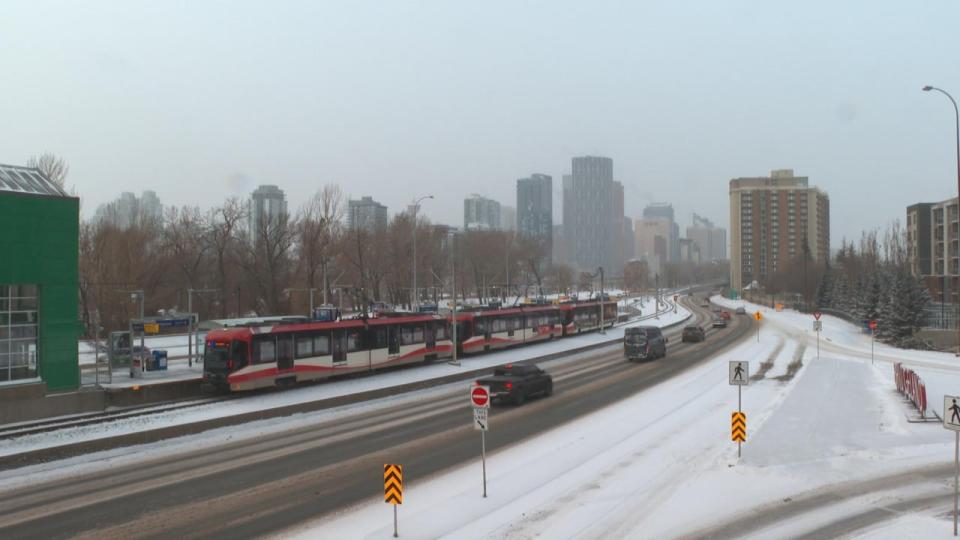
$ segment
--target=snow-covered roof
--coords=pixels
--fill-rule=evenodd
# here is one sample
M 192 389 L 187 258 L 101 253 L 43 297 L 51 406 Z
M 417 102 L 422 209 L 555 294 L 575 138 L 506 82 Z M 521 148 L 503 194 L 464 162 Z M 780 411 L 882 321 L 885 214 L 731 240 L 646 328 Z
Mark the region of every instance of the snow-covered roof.
M 0 164 L 0 192 L 7 192 L 55 197 L 69 197 L 69 194 L 45 177 L 38 169 L 34 168 Z

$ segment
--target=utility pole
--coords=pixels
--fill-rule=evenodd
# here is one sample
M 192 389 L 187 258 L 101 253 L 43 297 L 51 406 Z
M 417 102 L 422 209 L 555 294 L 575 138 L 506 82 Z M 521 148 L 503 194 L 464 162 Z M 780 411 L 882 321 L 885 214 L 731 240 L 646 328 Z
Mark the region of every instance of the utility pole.
M 420 203 L 422 201 L 426 199 L 434 199 L 433 195 L 428 195 L 415 200 L 413 207 L 413 225 L 412 223 L 413 236 L 413 292 L 412 290 L 413 297 L 411 301 L 411 311 L 418 311 L 419 297 L 417 293 L 417 270 L 416 272 L 417 256 L 416 244 L 417 236 L 417 215 Z
M 456 275 L 455 271 L 456 265 L 456 233 L 452 233 L 450 238 L 451 240 L 452 264 L 451 263 L 452 299 L 453 303 L 452 310 L 452 320 L 451 324 L 452 338 L 452 358 L 451 365 L 460 366 L 458 355 L 457 326 L 458 328 L 457 313 L 456 282 Z
M 192 295 L 195 293 L 199 294 L 211 292 L 219 292 L 219 289 L 196 289 L 188 288 L 188 315 L 189 319 L 188 328 L 188 367 L 192 367 L 194 356 L 194 344 L 196 328 L 195 323 L 195 319 L 192 307 Z M 196 350 L 199 352 L 199 342 L 197 342 Z

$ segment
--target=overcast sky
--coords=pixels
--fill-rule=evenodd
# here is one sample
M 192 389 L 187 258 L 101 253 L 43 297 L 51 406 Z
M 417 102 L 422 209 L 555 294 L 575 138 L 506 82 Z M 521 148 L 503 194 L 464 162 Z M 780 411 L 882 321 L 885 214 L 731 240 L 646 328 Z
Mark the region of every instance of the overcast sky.
M 695 212 L 725 225 L 729 222 L 728 181 L 733 177 L 766 175 L 771 169 L 790 168 L 830 194 L 833 245 L 905 215 L 905 205 L 957 196 L 953 108 L 944 96 L 920 91 L 928 83 L 960 95 L 960 1 L 886 2 L 714 2 L 562 2 L 264 1 L 260 2 L 4 1 L 0 21 L 0 163 L 23 164 L 31 155 L 49 150 L 67 159 L 86 216 L 122 191 L 156 190 L 164 204 L 213 206 L 228 196 L 246 196 L 258 184 L 279 184 L 293 209 L 326 182 L 338 182 L 349 196 L 371 195 L 398 212 L 415 196 L 435 194 L 422 209 L 433 220 L 462 225 L 462 198 L 476 192 L 515 206 L 515 180 L 535 172 L 553 175 L 556 192 L 573 155 L 601 155 L 613 158 L 615 178 L 625 184 L 627 215 L 636 218 L 649 201 L 673 202 L 682 230 Z

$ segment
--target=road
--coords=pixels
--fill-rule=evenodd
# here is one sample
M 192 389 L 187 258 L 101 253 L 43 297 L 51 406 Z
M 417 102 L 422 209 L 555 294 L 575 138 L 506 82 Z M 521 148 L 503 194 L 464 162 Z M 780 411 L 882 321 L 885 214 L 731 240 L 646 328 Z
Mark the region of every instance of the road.
M 403 463 L 407 483 L 477 458 L 477 437 L 470 424 L 471 415 L 466 390 L 431 396 L 403 409 L 349 414 L 334 421 L 291 430 L 259 440 L 238 442 L 195 453 L 172 454 L 96 474 L 81 475 L 0 493 L 0 538 L 252 538 L 279 531 L 382 493 L 380 478 L 383 462 Z M 680 344 L 679 329 L 672 331 L 667 358 L 639 364 L 625 362 L 619 345 L 600 349 L 587 359 L 549 369 L 555 380 L 554 396 L 529 402 L 526 406 L 493 408 L 491 422 L 497 427 L 487 434 L 488 452 L 536 435 L 664 381 L 750 334 L 752 323 L 747 317 L 736 317 L 729 329 L 713 332 L 703 344 Z M 709 321 L 708 313 L 697 316 Z

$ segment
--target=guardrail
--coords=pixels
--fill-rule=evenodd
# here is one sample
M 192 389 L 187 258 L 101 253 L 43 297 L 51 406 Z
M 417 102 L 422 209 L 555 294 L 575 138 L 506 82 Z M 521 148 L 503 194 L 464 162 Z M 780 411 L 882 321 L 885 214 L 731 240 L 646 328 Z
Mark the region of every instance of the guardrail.
M 925 386 L 918 374 L 914 371 L 910 369 L 902 367 L 902 363 L 894 363 L 894 373 L 897 390 L 914 404 L 918 411 L 921 418 L 926 418 L 925 414 L 927 407 L 927 400 Z

